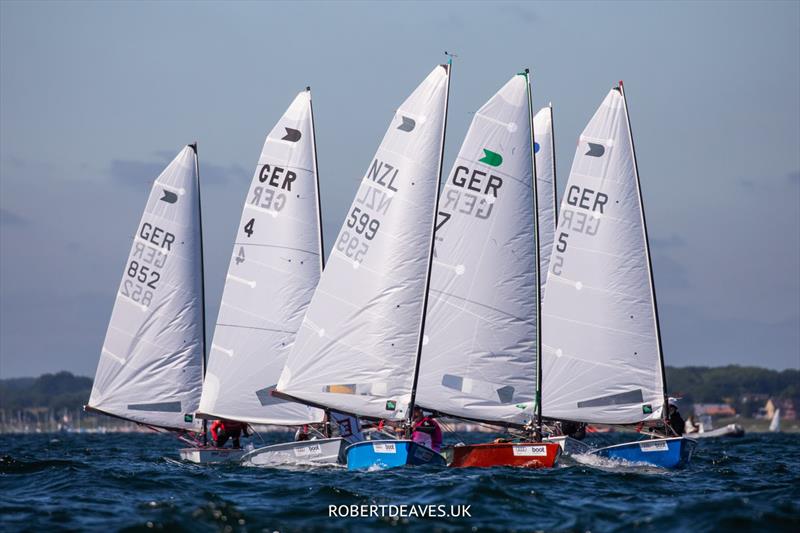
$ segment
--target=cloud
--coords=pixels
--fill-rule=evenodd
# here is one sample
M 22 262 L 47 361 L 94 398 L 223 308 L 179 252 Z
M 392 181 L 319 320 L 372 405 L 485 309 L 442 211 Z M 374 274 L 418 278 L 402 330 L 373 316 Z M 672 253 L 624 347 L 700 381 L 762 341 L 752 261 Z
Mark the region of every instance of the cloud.
M 770 176 L 769 179 L 761 179 L 757 180 L 742 178 L 737 179 L 733 182 L 738 186 L 749 191 L 769 194 L 773 194 L 777 188 L 782 189 L 787 183 L 791 186 L 800 185 L 800 171 L 793 171 L 783 176 L 777 175 Z
M 800 368 L 800 360 L 797 355 L 800 350 L 800 329 L 798 325 L 800 318 L 796 315 L 787 319 L 773 322 L 765 322 L 756 317 L 749 319 L 716 319 L 703 315 L 691 306 L 664 304 L 659 306 L 666 364 L 675 366 L 702 365 L 714 366 L 728 364 L 753 365 L 776 369 Z
M 5 226 L 14 226 L 18 227 L 27 225 L 29 222 L 29 220 L 6 209 L 0 209 L 0 225 Z
M 164 169 L 169 163 L 174 154 L 158 152 L 156 161 L 141 161 L 116 159 L 111 161 L 110 172 L 112 179 L 123 184 L 132 185 L 144 182 L 152 182 Z M 250 173 L 241 166 L 236 164 L 222 165 L 201 162 L 200 167 L 201 185 L 218 185 L 233 182 L 245 182 L 251 177 Z
M 513 3 L 511 4 L 500 4 L 502 7 L 498 10 L 507 14 L 516 19 L 528 24 L 536 22 L 539 18 L 536 12 L 527 5 Z
M 676 248 L 683 247 L 687 244 L 685 239 L 681 236 L 677 234 L 673 234 L 668 237 L 664 238 L 656 237 L 652 237 L 650 240 L 652 250 L 653 249 Z
M 653 262 L 654 278 L 657 289 L 685 289 L 691 286 L 690 279 L 687 268 L 668 255 L 661 254 L 653 256 Z

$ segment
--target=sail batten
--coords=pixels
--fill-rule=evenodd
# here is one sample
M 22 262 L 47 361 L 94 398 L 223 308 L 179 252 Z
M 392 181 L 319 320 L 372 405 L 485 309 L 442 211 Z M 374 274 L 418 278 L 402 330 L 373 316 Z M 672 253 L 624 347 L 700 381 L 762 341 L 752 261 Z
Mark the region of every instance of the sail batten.
M 619 87 L 610 91 L 581 135 L 561 205 L 551 258 L 542 315 L 543 323 L 542 367 L 544 396 L 543 415 L 550 418 L 613 424 L 629 424 L 662 418 L 665 386 L 662 377 L 662 359 L 643 210 L 631 134 L 623 96 Z
M 445 184 L 440 203 L 428 314 L 421 363 L 418 403 L 425 408 L 456 417 L 518 427 L 532 422 L 536 388 L 536 364 L 538 259 L 534 234 L 533 176 L 531 126 L 526 77 L 517 75 L 501 88 L 476 114 Z
M 269 392 L 276 384 L 322 270 L 320 217 L 310 90 L 299 93 L 266 138 L 245 200 L 232 252 L 211 347 L 198 416 L 231 419 L 253 423 L 284 425 L 298 425 L 322 422 L 322 410 L 272 397 Z
M 330 256 L 277 387 L 277 395 L 359 416 L 400 420 L 406 416 L 411 394 L 425 287 L 443 138 L 449 69 L 438 65 L 397 110 L 378 150 L 368 166 Z
M 87 410 L 94 411 L 156 427 L 197 430 L 201 427 L 193 415 L 198 405 L 202 380 L 204 343 L 202 325 L 202 260 L 200 210 L 196 155 L 192 146 L 183 149 L 154 182 L 128 257 L 103 345 Z

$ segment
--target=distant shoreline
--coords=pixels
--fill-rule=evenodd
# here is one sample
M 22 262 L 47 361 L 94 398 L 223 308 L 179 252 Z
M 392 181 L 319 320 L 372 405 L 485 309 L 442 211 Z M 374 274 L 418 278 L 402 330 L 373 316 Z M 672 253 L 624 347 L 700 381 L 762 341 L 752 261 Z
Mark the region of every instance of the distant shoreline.
M 777 407 L 781 409 L 781 424 L 783 432 L 800 432 L 800 390 L 797 386 L 800 381 L 800 370 L 793 369 L 778 371 L 755 367 L 730 365 L 722 367 L 666 367 L 669 395 L 676 398 L 684 419 L 693 414 L 697 417 L 710 415 L 714 427 L 719 428 L 731 423 L 739 424 L 749 433 L 768 431 L 768 418 Z M 93 382 L 92 378 L 75 376 L 68 371 L 31 378 L 0 379 L 0 433 L 28 434 L 69 432 L 80 433 L 110 433 L 150 431 L 133 423 L 84 412 L 82 406 L 88 402 Z M 460 422 L 447 422 L 448 426 L 455 427 L 457 431 L 503 431 Z M 264 432 L 287 431 L 281 428 L 272 428 Z
M 155 435 L 159 434 L 145 426 L 123 422 L 108 426 L 99 425 L 95 427 L 79 429 L 74 428 L 64 429 L 37 430 L 37 428 L 22 429 L 0 425 L 0 435 L 29 435 L 33 434 L 52 435 L 93 435 L 134 433 Z M 717 419 L 714 424 L 715 428 L 723 427 L 729 424 L 737 424 L 743 427 L 747 434 L 769 433 L 769 420 L 755 418 L 733 417 Z M 446 427 L 451 429 L 453 433 L 503 433 L 502 428 L 496 428 L 476 424 L 450 421 L 446 419 Z M 296 428 L 292 427 L 254 425 L 256 434 L 293 434 Z M 800 434 L 800 421 L 782 421 L 781 433 Z M 616 433 L 632 433 L 636 430 L 632 427 L 618 427 L 597 425 L 596 427 L 603 429 L 607 428 Z

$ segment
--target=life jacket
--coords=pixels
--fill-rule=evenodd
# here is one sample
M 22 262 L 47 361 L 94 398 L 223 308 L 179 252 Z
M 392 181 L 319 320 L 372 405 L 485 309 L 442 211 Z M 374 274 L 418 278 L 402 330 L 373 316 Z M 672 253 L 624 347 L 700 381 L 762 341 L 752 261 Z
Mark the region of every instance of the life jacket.
M 442 433 L 439 425 L 432 417 L 426 416 L 413 425 L 412 441 L 426 446 L 437 452 L 441 451 L 442 437 Z
M 219 431 L 224 431 L 229 435 L 233 437 L 238 437 L 241 431 L 246 430 L 247 424 L 235 421 L 228 421 L 219 419 L 214 421 L 211 427 L 211 434 L 213 439 L 217 441 L 218 437 Z

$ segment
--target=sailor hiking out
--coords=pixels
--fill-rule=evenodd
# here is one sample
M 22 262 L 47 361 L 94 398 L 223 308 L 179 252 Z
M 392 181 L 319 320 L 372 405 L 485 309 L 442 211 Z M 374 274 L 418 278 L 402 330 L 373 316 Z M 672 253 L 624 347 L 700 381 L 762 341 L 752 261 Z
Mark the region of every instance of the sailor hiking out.
M 216 447 L 223 448 L 229 439 L 232 439 L 233 448 L 237 449 L 241 448 L 240 438 L 243 433 L 245 437 L 251 436 L 248 432 L 248 424 L 224 419 L 219 419 L 214 422 L 211 427 L 211 433 L 213 441 Z

